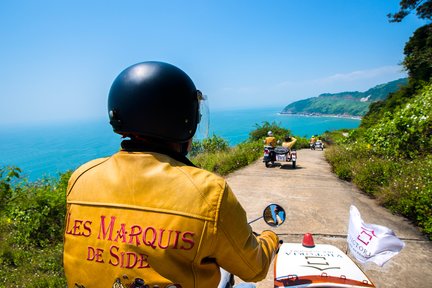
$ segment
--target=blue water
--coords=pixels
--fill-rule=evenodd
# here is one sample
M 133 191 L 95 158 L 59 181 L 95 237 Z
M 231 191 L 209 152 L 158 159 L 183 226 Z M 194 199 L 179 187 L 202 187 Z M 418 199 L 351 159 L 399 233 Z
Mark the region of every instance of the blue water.
M 108 121 L 104 120 L 33 126 L 0 126 L 0 167 L 8 165 L 21 167 L 23 175 L 28 177 L 32 181 L 45 176 L 55 176 L 65 171 L 76 168 L 91 159 L 108 156 L 118 151 L 121 140 L 120 136 L 113 133 Z M 314 134 L 320 134 L 324 132 L 344 128 L 355 128 L 359 126 L 360 120 L 328 117 L 310 117 L 279 114 L 281 107 L 274 108 L 218 111 L 212 111 L 210 115 L 210 135 L 215 134 L 227 140 L 231 145 L 235 145 L 249 138 L 249 132 L 255 129 L 257 124 L 261 125 L 265 121 L 278 123 L 283 127 L 290 129 L 293 135 L 309 137 Z

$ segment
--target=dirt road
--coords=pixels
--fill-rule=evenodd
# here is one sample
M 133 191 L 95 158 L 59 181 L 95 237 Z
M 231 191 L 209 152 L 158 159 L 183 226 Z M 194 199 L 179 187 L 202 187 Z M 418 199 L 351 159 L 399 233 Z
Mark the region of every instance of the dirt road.
M 405 248 L 382 267 L 372 264 L 360 266 L 377 287 L 432 287 L 432 243 L 425 238 L 419 231 L 404 218 L 393 215 L 385 209 L 377 205 L 376 201 L 363 194 L 351 184 L 340 180 L 332 173 L 329 165 L 324 159 L 322 151 L 300 150 L 298 154 L 297 168 L 292 170 L 291 163 L 281 167 L 266 168 L 261 160 L 226 177 L 229 184 L 246 210 L 251 220 L 262 215 L 263 209 L 270 203 L 279 203 L 285 208 L 287 216 L 287 222 L 274 230 L 284 242 L 301 242 L 303 233 L 310 232 L 314 234 L 315 243 L 333 244 L 345 252 L 347 248 L 346 241 L 350 205 L 356 206 L 365 222 L 382 225 L 392 229 L 406 244 Z M 258 283 L 256 287 L 273 287 L 273 266 L 265 281 Z M 255 231 L 260 231 L 269 228 L 262 220 L 252 224 Z

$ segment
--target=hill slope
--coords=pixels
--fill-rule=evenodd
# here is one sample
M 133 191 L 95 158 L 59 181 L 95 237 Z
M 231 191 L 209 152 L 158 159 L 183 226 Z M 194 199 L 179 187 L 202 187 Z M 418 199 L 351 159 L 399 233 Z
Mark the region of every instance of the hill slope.
M 386 99 L 389 94 L 398 90 L 402 86 L 406 85 L 408 82 L 407 78 L 401 78 L 401 79 L 378 85 L 364 92 L 352 91 L 354 92 L 344 92 L 332 94 L 330 93 L 325 93 L 318 96 L 294 102 L 286 106 L 281 112 L 283 114 L 299 114 L 322 115 L 335 115 L 358 116 L 364 116 L 368 110 L 370 104 L 374 102 Z

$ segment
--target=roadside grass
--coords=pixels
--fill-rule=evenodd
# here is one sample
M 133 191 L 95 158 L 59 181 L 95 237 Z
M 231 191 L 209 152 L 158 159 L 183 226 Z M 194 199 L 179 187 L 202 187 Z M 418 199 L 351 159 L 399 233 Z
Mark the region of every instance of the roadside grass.
M 262 145 L 258 140 L 253 142 L 245 142 L 238 145 L 234 147 L 228 148 L 222 151 L 204 152 L 197 155 L 191 158 L 192 162 L 199 167 L 204 169 L 218 174 L 223 176 L 248 165 L 257 160 L 262 154 Z
M 333 171 L 340 179 L 352 182 L 361 190 L 372 198 L 376 198 L 381 205 L 389 209 L 392 213 L 404 216 L 418 226 L 427 237 L 432 240 L 432 155 L 423 155 L 412 160 L 400 157 L 381 155 L 368 145 L 359 140 L 349 143 L 341 137 L 335 144 L 327 147 L 324 154 L 331 166 Z M 327 134 L 343 134 L 341 131 L 335 131 Z M 334 135 L 327 135 L 327 137 L 335 139 Z
M 324 139 L 331 139 L 334 144 L 326 151 L 325 155 L 333 170 L 340 178 L 354 183 L 363 191 L 376 199 L 395 214 L 403 215 L 417 225 L 429 239 L 432 239 L 432 107 L 432 83 L 424 83 L 415 90 L 409 89 L 402 89 L 397 96 L 404 100 L 390 109 L 385 109 L 372 115 L 366 115 L 366 122 L 362 122 L 359 128 L 347 132 L 337 131 L 326 133 Z
M 63 244 L 59 243 L 44 248 L 36 247 L 15 245 L 9 240 L 3 238 L 0 247 L 0 287 L 16 288 L 24 286 L 45 288 L 46 287 L 66 287 L 66 283 L 63 270 L 62 257 Z
M 28 182 L 26 178 L 21 176 L 21 169 L 14 167 L 0 168 L 0 201 L 2 205 L 0 212 L 0 287 L 65 287 L 66 283 L 63 274 L 62 255 L 63 243 L 63 232 L 65 209 L 65 191 L 70 172 L 64 173 L 57 178 L 43 179 L 33 182 Z
M 432 155 L 428 155 L 427 157 L 403 163 L 398 170 L 394 172 L 387 185 L 382 188 L 377 196 L 378 200 L 385 206 L 395 213 L 399 213 L 414 221 L 418 226 L 422 228 L 423 232 L 432 240 Z

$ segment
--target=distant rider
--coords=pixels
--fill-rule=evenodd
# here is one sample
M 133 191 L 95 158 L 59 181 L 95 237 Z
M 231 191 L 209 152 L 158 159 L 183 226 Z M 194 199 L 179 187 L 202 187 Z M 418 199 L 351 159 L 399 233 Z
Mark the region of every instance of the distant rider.
M 315 147 L 316 139 L 314 135 L 313 134 L 310 140 L 310 147 L 311 149 L 315 149 Z
M 315 144 L 316 140 L 316 138 L 313 134 L 310 140 L 310 144 L 312 145 Z

